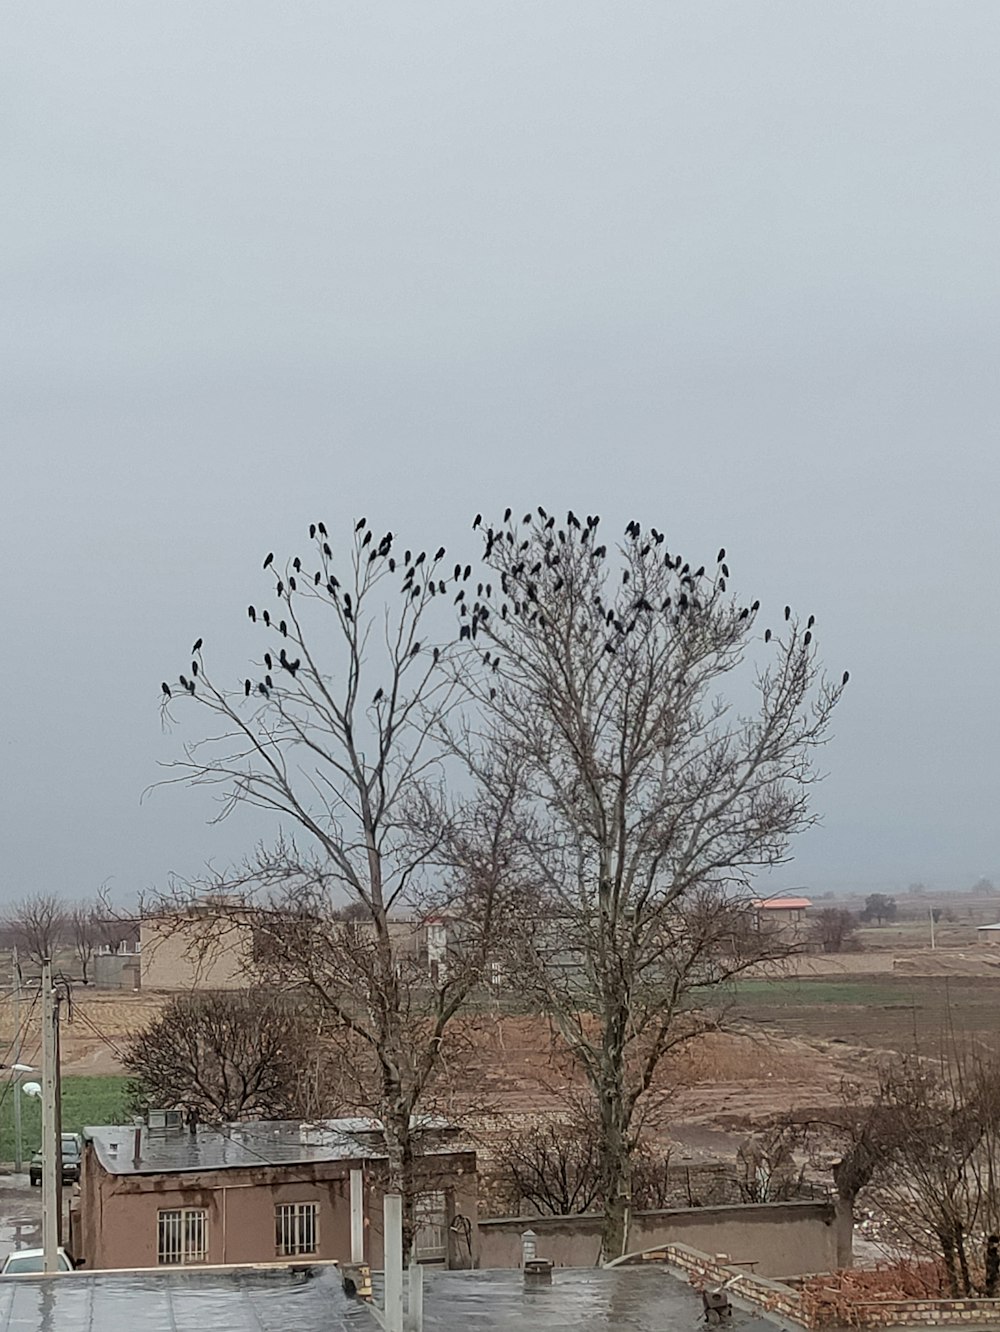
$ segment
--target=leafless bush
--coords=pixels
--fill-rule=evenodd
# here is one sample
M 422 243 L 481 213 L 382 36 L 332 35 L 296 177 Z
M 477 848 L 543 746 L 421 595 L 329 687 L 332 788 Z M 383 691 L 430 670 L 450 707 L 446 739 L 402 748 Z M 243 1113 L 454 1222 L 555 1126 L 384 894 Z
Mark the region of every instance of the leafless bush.
M 278 1119 L 309 1117 L 325 1097 L 323 1086 L 326 1060 L 315 1017 L 287 996 L 258 991 L 198 992 L 171 998 L 152 1024 L 129 1040 L 122 1062 L 132 1079 L 131 1094 L 136 1108 L 183 1108 L 201 1122 L 219 1123 L 251 1118 Z

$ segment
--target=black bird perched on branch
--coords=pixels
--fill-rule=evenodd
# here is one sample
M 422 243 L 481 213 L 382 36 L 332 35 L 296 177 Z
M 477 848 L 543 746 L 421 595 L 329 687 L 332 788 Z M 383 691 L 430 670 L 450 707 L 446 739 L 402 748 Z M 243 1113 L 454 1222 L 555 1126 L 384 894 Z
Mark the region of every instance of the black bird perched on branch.
M 366 531 L 362 541 L 362 548 L 368 545 L 372 539 L 372 532 L 370 529 Z
M 273 688 L 273 683 L 272 678 L 269 674 L 265 676 L 265 682 L 268 688 L 269 689 Z
M 193 677 L 197 677 L 198 671 L 198 665 L 196 660 L 192 660 L 191 667 Z
M 288 585 L 290 591 L 295 592 L 296 590 L 296 581 L 294 577 L 290 575 Z
M 293 567 L 297 573 L 301 571 L 301 560 L 299 557 L 295 557 L 293 561 Z
M 287 636 L 287 624 L 283 619 L 279 625 L 279 630 L 283 636 Z
M 269 698 L 269 691 L 266 685 L 262 681 L 257 687 L 258 693 L 265 697 L 265 698 Z
M 446 552 L 445 547 L 441 546 L 438 550 L 435 555 L 435 562 L 439 561 L 445 556 Z
M 810 615 L 807 622 L 807 630 L 812 628 L 815 623 L 815 615 Z
M 767 643 L 770 641 L 772 634 L 771 628 L 767 628 L 764 633 L 764 642 Z
M 179 677 L 179 683 L 185 690 L 188 689 L 188 682 L 185 676 L 181 675 Z
M 268 626 L 270 625 L 270 617 L 269 612 L 265 609 L 262 613 L 262 618 L 264 623 Z
M 188 692 L 193 695 L 195 692 L 195 685 L 193 681 L 189 681 L 187 685 Z
M 166 682 L 162 682 L 161 685 L 162 692 L 165 697 L 168 698 L 172 697 L 171 691 L 169 686 Z
M 460 629 L 460 641 L 470 637 L 471 631 L 470 626 L 466 625 L 462 625 Z
M 265 653 L 264 658 L 265 664 L 268 670 L 272 669 L 273 662 L 270 653 Z M 282 649 L 282 655 L 284 655 L 284 649 Z
M 724 561 L 726 554 L 725 548 L 720 548 L 717 558 L 717 563 L 721 563 Z
M 472 524 L 472 529 L 475 530 L 479 528 L 482 521 L 482 517 L 481 513 L 477 513 Z
M 812 637 L 811 631 L 807 630 L 803 638 L 804 645 L 808 646 L 811 643 Z
M 849 672 L 845 670 L 843 674 L 842 681 L 842 685 L 845 687 L 849 680 Z
M 326 537 L 327 535 L 327 530 L 322 522 L 317 523 L 317 530 L 321 536 Z
M 271 564 L 273 562 L 274 556 L 273 552 L 270 552 L 266 557 L 263 563 L 263 568 L 267 569 Z
M 248 615 L 252 622 L 256 622 L 256 611 L 254 606 L 250 605 L 248 608 Z
M 510 520 L 512 511 L 510 507 L 506 507 L 504 515 L 504 522 L 508 522 Z
M 331 548 L 328 543 L 324 542 L 323 547 L 323 551 L 324 555 L 328 558 L 332 558 L 332 552 Z
M 245 679 L 244 683 L 245 695 L 247 697 L 250 695 L 252 686 L 250 679 Z
M 314 578 L 314 586 L 319 586 L 321 581 L 321 575 L 320 571 L 316 571 Z
M 200 636 L 195 642 L 192 648 L 192 653 L 196 653 L 202 648 L 203 640 Z
M 356 524 L 355 528 L 355 532 L 362 530 L 366 524 L 366 520 L 363 516 Z
M 377 704 L 382 698 L 384 694 L 384 690 L 380 687 L 376 692 L 373 698 L 373 704 Z
M 784 617 L 787 622 L 790 619 L 791 609 L 789 605 L 786 605 L 784 609 Z
M 282 596 L 284 589 L 284 585 L 283 581 L 279 579 L 276 586 L 276 593 L 279 598 Z
M 316 535 L 317 530 L 315 522 L 309 525 L 309 533 L 310 539 L 314 539 Z

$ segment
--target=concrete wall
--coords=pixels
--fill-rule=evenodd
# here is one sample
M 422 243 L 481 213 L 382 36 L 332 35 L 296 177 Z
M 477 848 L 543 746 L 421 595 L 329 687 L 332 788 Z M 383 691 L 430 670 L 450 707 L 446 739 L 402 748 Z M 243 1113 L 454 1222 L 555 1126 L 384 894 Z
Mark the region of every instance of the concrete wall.
M 124 954 L 120 953 L 108 954 L 98 953 L 92 959 L 93 984 L 96 988 L 137 990 L 141 983 L 141 957 L 138 953 Z
M 141 923 L 141 982 L 143 988 L 154 990 L 185 990 L 195 988 L 219 990 L 245 988 L 250 984 L 246 970 L 252 944 L 250 928 L 229 916 L 214 914 L 200 914 L 189 917 L 146 918 Z
M 734 1263 L 752 1263 L 758 1275 L 777 1277 L 828 1271 L 844 1265 L 844 1220 L 833 1203 L 792 1202 L 635 1213 L 630 1231 L 629 1250 L 635 1252 L 674 1242 L 714 1255 L 723 1253 Z M 599 1261 L 601 1216 L 584 1215 L 557 1217 L 523 1217 L 479 1222 L 480 1267 L 513 1268 L 521 1264 L 521 1234 L 529 1228 L 536 1232 L 538 1256 L 562 1266 L 593 1266 Z

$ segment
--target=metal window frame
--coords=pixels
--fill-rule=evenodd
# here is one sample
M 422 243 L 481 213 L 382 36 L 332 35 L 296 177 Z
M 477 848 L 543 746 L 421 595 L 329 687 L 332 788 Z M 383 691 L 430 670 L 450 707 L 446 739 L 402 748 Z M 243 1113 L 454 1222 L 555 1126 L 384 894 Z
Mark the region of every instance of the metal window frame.
M 319 1206 L 316 1200 L 275 1204 L 275 1245 L 277 1257 L 316 1256 L 319 1251 Z
M 206 1263 L 208 1258 L 208 1211 L 204 1208 L 170 1208 L 157 1210 L 157 1263 L 161 1266 L 186 1266 Z M 196 1229 L 199 1243 L 191 1244 L 191 1229 Z

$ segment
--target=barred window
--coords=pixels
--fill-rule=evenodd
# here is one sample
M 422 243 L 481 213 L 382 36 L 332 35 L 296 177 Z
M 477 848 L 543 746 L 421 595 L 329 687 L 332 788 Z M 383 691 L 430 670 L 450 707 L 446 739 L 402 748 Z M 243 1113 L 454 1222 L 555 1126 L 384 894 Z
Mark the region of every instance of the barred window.
M 207 1211 L 203 1209 L 172 1209 L 158 1211 L 158 1264 L 163 1265 L 185 1265 L 205 1262 L 207 1258 Z
M 318 1221 L 318 1205 L 315 1201 L 276 1205 L 275 1212 L 276 1249 L 278 1256 L 290 1256 L 312 1254 L 317 1253 Z

